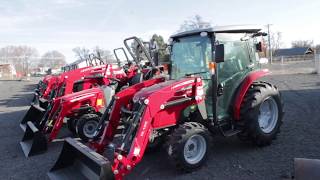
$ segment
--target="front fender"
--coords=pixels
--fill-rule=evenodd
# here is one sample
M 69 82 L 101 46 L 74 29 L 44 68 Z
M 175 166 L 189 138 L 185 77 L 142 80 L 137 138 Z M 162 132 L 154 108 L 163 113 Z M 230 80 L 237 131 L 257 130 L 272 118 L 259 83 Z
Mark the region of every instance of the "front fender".
M 240 112 L 241 104 L 246 93 L 252 83 L 258 79 L 259 79 L 270 74 L 271 72 L 267 69 L 264 69 L 260 70 L 254 71 L 247 75 L 246 77 L 241 84 L 236 96 L 235 97 L 233 113 L 234 111 L 234 118 L 235 120 L 239 120 L 240 118 Z

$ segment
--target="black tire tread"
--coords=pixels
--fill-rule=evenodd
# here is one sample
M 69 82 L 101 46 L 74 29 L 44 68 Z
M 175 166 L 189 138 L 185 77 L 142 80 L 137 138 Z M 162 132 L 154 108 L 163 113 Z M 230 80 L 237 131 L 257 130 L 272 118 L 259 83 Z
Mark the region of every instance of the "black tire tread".
M 168 138 L 167 143 L 166 141 L 165 147 L 168 149 L 171 145 L 171 154 L 168 153 L 169 158 L 175 165 L 178 170 L 185 172 L 189 172 L 198 167 L 204 162 L 208 153 L 210 149 L 209 145 L 210 145 L 209 141 L 210 137 L 208 133 L 207 128 L 203 125 L 199 123 L 195 122 L 185 122 L 184 124 L 180 124 L 171 134 Z M 180 146 L 183 142 L 186 136 L 187 136 L 195 132 L 204 132 L 208 141 L 207 146 L 207 150 L 206 154 L 201 163 L 195 167 L 188 167 L 180 158 L 181 154 L 179 150 L 180 150 L 181 146 Z
M 89 114 L 85 114 L 81 116 L 78 120 L 76 124 L 76 130 L 77 134 L 81 140 L 82 139 L 85 142 L 87 142 L 89 139 L 82 133 L 83 132 L 78 130 L 80 129 L 85 125 L 86 121 L 94 119 L 96 119 L 98 122 L 100 118 L 100 116 L 96 114 L 91 113 Z
M 243 131 L 237 136 L 242 140 L 247 141 L 251 141 L 255 144 L 259 146 L 265 146 L 270 145 L 272 140 L 276 139 L 278 134 L 280 131 L 280 127 L 283 123 L 282 119 L 284 114 L 283 109 L 283 103 L 280 92 L 278 91 L 277 87 L 267 82 L 259 81 L 261 82 L 254 82 L 250 87 L 247 92 L 241 105 L 240 116 L 240 125 Z M 271 134 L 267 136 L 258 131 L 254 124 L 256 120 L 258 115 L 256 106 L 260 103 L 262 97 L 267 95 L 272 96 L 277 101 L 279 110 L 279 115 L 278 124 L 275 130 Z

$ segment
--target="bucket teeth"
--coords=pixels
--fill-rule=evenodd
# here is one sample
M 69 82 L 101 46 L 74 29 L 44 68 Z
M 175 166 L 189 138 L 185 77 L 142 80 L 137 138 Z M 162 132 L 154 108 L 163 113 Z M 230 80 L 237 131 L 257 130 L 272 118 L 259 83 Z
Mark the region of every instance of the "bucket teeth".
M 72 138 L 66 138 L 60 155 L 57 161 L 48 174 L 49 179 L 54 180 L 82 179 L 95 180 L 110 180 L 114 179 L 114 175 L 112 171 L 111 165 L 109 160 L 92 150 L 88 147 Z
M 46 151 L 47 149 L 47 139 L 31 121 L 28 121 L 26 124 L 26 130 L 23 137 L 21 142 L 20 143 L 22 149 L 26 157 L 32 156 Z

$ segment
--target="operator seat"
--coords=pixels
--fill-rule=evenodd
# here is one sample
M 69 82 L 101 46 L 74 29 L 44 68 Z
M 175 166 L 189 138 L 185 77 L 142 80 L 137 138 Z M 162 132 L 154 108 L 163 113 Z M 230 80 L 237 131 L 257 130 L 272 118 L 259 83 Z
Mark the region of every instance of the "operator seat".
M 133 77 L 132 77 L 129 83 L 130 86 L 135 85 L 133 84 L 137 84 L 143 81 L 143 73 L 138 73 Z

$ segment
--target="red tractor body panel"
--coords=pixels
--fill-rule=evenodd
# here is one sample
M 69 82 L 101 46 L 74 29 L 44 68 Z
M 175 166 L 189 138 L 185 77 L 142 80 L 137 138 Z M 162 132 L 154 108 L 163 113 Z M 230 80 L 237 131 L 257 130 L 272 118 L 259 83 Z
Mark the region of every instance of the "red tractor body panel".
M 58 133 L 61 128 L 63 124 L 63 119 L 66 117 L 72 117 L 76 113 L 75 110 L 77 110 L 83 107 L 89 107 L 94 109 L 97 113 L 100 109 L 104 107 L 106 103 L 104 99 L 103 92 L 101 88 L 92 88 L 79 92 L 78 92 L 54 99 L 54 104 L 52 109 L 50 112 L 49 116 L 49 120 L 52 121 L 53 127 L 52 131 L 50 132 L 50 136 L 48 140 L 49 142 L 53 140 L 57 137 Z M 103 103 L 99 105 L 96 104 L 97 100 L 98 99 L 102 99 Z

